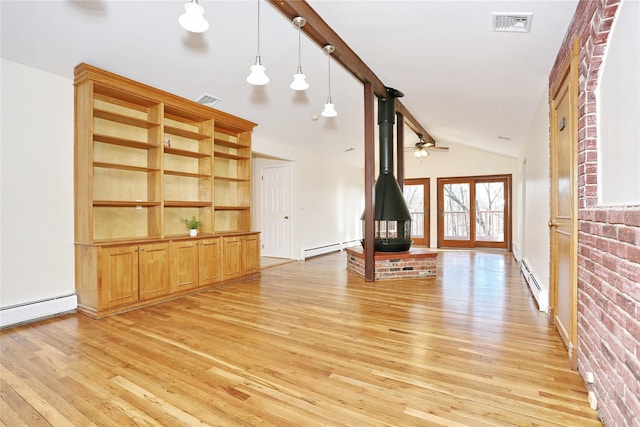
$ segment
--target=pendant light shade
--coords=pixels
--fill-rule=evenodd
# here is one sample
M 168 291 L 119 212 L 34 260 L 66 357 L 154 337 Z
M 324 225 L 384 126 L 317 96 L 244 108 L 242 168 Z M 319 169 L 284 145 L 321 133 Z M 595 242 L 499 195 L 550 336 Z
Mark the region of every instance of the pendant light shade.
M 301 28 L 306 24 L 306 20 L 301 17 L 297 17 L 293 19 L 293 23 L 298 29 L 298 48 L 299 58 L 297 70 L 293 77 L 294 79 L 290 86 L 293 89 L 298 91 L 308 89 L 309 85 L 306 81 L 306 76 L 303 74 L 301 64 Z
M 324 108 L 321 114 L 324 117 L 333 117 L 337 116 L 337 112 L 335 109 L 334 104 L 331 103 L 331 99 L 329 97 L 326 104 L 324 104 Z
M 205 18 L 203 17 L 204 9 L 199 5 L 198 0 L 191 0 L 185 4 L 185 13 L 179 17 L 179 22 L 182 27 L 190 32 L 199 33 L 205 32 L 209 28 L 209 24 Z
M 331 55 L 335 50 L 334 46 L 330 45 L 326 45 L 323 49 L 328 57 L 328 94 L 327 101 L 324 105 L 324 108 L 321 114 L 324 117 L 333 117 L 337 116 L 337 112 L 331 99 L 331 80 L 330 71 Z
M 298 67 L 298 71 L 293 77 L 294 79 L 290 86 L 292 89 L 300 91 L 301 90 L 306 90 L 309 86 L 309 85 L 306 81 L 306 77 L 302 72 L 301 67 Z
M 265 68 L 260 62 L 260 58 L 258 55 L 256 58 L 256 63 L 250 67 L 252 73 L 246 78 L 247 82 L 253 85 L 266 85 L 270 80 L 265 73 Z
M 247 82 L 253 85 L 266 85 L 270 80 L 265 73 L 265 67 L 261 64 L 260 47 L 260 0 L 258 0 L 258 7 L 257 30 L 257 51 L 256 60 L 255 64 L 250 67 L 252 73 L 246 78 Z

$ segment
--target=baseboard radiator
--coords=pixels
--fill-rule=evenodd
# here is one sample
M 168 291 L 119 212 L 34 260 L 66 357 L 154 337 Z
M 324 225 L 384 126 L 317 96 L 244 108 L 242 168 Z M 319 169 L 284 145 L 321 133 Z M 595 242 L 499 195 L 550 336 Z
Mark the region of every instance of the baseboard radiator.
M 516 262 L 520 262 L 522 257 L 521 256 L 521 252 L 519 246 L 519 245 L 514 243 L 512 247 L 512 253 Z
M 549 293 L 547 289 L 543 289 L 537 277 L 528 264 L 526 259 L 522 259 L 520 263 L 520 271 L 528 285 L 538 305 L 540 311 L 547 312 L 549 303 Z
M 77 298 L 76 294 L 71 294 L 63 296 L 16 305 L 11 306 L 0 309 L 0 329 L 18 325 L 62 314 L 76 311 L 77 307 Z
M 346 248 L 356 246 L 360 244 L 360 240 L 352 240 L 348 241 L 330 244 L 302 250 L 300 258 L 302 260 L 316 256 L 325 254 L 333 252 L 341 251 Z

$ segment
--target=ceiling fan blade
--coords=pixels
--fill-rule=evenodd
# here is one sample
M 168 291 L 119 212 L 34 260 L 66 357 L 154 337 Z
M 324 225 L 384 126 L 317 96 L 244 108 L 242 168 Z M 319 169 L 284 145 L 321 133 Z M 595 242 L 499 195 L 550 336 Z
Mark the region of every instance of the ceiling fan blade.
M 441 151 L 445 152 L 449 151 L 449 147 L 435 146 L 431 147 L 429 147 L 428 150 L 433 151 Z

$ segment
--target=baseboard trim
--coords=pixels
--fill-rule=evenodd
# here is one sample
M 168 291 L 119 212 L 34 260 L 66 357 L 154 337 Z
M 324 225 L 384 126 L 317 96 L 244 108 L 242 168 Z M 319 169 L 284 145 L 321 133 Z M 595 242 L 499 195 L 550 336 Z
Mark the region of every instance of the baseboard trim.
M 76 311 L 78 304 L 76 294 L 72 294 L 54 298 L 26 303 L 12 306 L 0 309 L 0 329 L 27 323 L 58 315 Z
M 317 247 L 305 249 L 301 251 L 300 260 L 304 261 L 306 259 L 314 256 L 323 255 L 328 253 L 341 251 L 346 248 L 355 246 L 360 244 L 360 240 L 352 240 L 350 241 L 340 242 Z

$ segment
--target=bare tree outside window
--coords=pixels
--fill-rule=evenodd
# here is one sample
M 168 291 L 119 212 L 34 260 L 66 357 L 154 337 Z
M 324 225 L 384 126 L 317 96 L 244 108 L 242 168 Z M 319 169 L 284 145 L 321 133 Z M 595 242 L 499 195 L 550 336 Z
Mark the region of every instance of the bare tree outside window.
M 476 240 L 491 241 L 504 241 L 504 209 L 505 205 L 504 190 L 504 184 L 501 182 L 482 182 L 476 184 L 475 191 L 476 213 L 476 225 L 475 230 L 476 236 Z
M 511 184 L 510 175 L 493 175 L 489 176 L 438 178 L 438 246 L 445 247 L 472 248 L 476 247 L 499 248 L 508 248 L 510 244 L 510 198 Z
M 411 225 L 411 236 L 420 238 L 424 236 L 424 214 L 423 210 L 424 202 L 424 193 L 422 185 L 412 185 L 404 184 L 404 197 L 408 205 L 412 220 Z
M 462 183 L 458 184 L 444 184 L 444 238 L 453 240 L 458 239 L 469 239 L 470 233 L 470 185 L 467 183 Z

